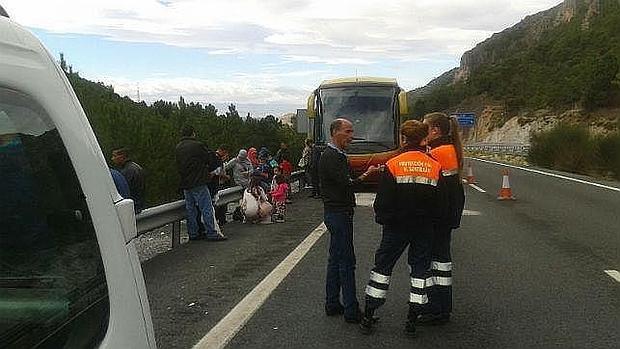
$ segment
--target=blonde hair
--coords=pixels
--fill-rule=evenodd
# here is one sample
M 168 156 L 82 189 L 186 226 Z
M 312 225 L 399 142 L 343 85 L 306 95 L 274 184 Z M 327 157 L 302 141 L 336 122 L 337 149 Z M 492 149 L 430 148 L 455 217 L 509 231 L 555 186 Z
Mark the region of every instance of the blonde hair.
M 438 112 L 434 112 L 424 116 L 424 120 L 428 123 L 430 127 L 437 127 L 440 131 L 442 136 L 445 136 L 449 138 L 450 142 L 455 148 L 460 169 L 464 168 L 463 167 L 463 154 L 462 143 L 458 129 L 458 120 L 453 116 L 449 116 L 443 113 Z
M 405 139 L 408 145 L 419 146 L 422 141 L 427 137 L 429 129 L 428 125 L 425 124 L 420 121 L 416 120 L 408 120 L 402 123 L 400 133 Z

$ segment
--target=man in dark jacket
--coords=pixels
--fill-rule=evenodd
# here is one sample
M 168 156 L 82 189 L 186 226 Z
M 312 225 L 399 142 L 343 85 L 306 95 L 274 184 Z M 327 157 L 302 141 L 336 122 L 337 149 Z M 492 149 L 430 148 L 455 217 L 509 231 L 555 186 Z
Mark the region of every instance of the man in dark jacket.
M 141 212 L 145 205 L 144 199 L 145 191 L 145 184 L 144 171 L 141 166 L 130 159 L 128 149 L 124 147 L 120 147 L 112 150 L 112 154 L 111 159 L 115 167 L 123 176 L 127 182 L 129 187 L 129 196 L 134 202 L 134 208 L 136 213 Z
M 362 317 L 356 295 L 355 276 L 355 268 L 356 262 L 353 243 L 353 213 L 355 205 L 353 186 L 357 182 L 365 180 L 372 172 L 378 171 L 377 167 L 371 166 L 366 172 L 356 179 L 350 179 L 350 169 L 345 150 L 351 142 L 353 137 L 353 127 L 351 122 L 345 119 L 335 119 L 330 126 L 331 141 L 327 146 L 320 159 L 318 171 L 324 207 L 324 221 L 330 233 L 330 242 L 326 281 L 326 296 L 325 311 L 328 316 L 344 314 L 345 321 L 352 323 L 358 323 Z M 340 302 L 340 296 L 342 292 L 343 305 Z
M 280 142 L 280 147 L 276 153 L 275 158 L 275 159 L 278 164 L 282 162 L 285 159 L 289 159 L 289 153 L 288 144 L 284 142 Z
M 222 234 L 217 232 L 214 221 L 214 211 L 208 185 L 212 180 L 212 176 L 211 172 L 215 163 L 215 158 L 214 153 L 209 150 L 205 144 L 197 140 L 194 128 L 190 125 L 183 127 L 181 133 L 182 137 L 175 150 L 175 154 L 177 166 L 180 177 L 180 187 L 184 192 L 187 215 L 187 220 L 188 234 L 191 240 L 204 239 L 218 241 L 227 239 Z M 202 219 L 206 229 L 206 236 L 199 235 L 198 228 L 196 205 L 202 214 Z
M 309 172 L 309 176 L 311 180 L 312 188 L 310 197 L 315 198 L 320 198 L 321 196 L 319 181 L 319 165 L 320 159 L 322 152 L 320 147 L 316 145 L 312 145 L 310 151 L 310 156 L 309 163 L 307 166 L 307 171 Z

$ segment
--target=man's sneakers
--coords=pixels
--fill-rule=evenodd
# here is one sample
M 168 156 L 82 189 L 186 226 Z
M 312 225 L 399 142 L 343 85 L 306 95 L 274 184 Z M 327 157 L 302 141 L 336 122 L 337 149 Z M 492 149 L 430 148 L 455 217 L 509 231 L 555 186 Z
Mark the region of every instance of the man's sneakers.
M 359 308 L 356 308 L 353 314 L 346 314 L 344 308 L 340 303 L 335 305 L 325 305 L 325 312 L 327 316 L 333 316 L 344 315 L 344 320 L 348 323 L 353 323 L 355 324 L 360 323 L 363 314 Z
M 336 304 L 338 305 L 332 306 L 325 305 L 325 312 L 327 316 L 335 316 L 342 315 L 344 312 L 344 307 L 340 304 Z
M 189 239 L 191 241 L 204 240 L 206 239 L 206 235 L 202 234 L 195 236 L 190 236 Z
M 205 240 L 210 241 L 224 241 L 228 239 L 228 237 L 222 235 L 218 235 L 216 236 L 211 236 L 205 237 Z
M 363 316 L 363 314 L 359 308 L 357 308 L 354 313 L 355 314 L 344 314 L 344 318 L 345 322 L 355 324 L 361 323 L 360 322 Z

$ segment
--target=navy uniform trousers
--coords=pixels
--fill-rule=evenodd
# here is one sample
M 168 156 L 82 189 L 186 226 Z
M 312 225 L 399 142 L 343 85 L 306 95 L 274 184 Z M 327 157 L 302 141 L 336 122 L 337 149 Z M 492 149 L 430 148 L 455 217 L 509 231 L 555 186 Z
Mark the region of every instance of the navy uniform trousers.
M 436 224 L 434 228 L 432 243 L 431 278 L 430 286 L 428 291 L 429 301 L 428 312 L 435 314 L 448 314 L 452 312 L 452 268 L 451 245 L 451 238 L 452 228 L 446 225 Z
M 368 284 L 365 293 L 366 309 L 373 311 L 385 303 L 393 268 L 404 250 L 408 248 L 408 263 L 410 267 L 410 292 L 409 296 L 410 316 L 425 313 L 428 302 L 427 284 L 430 280 L 431 248 L 433 229 L 432 222 L 427 222 L 417 222 L 400 226 L 384 225 L 381 243 L 375 254 L 375 265 L 371 272 Z

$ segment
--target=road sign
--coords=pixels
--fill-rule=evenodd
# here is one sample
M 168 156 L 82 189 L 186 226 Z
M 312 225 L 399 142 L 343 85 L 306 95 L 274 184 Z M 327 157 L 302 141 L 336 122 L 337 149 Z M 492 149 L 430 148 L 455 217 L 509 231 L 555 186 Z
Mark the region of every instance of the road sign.
M 468 112 L 470 113 L 457 113 L 453 114 L 457 119 L 460 126 L 465 127 L 473 127 L 475 124 L 475 118 L 476 120 L 475 113 Z

